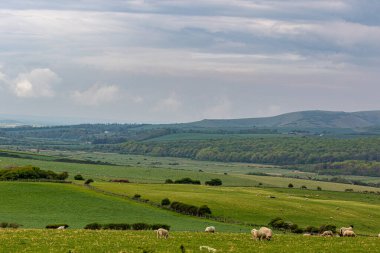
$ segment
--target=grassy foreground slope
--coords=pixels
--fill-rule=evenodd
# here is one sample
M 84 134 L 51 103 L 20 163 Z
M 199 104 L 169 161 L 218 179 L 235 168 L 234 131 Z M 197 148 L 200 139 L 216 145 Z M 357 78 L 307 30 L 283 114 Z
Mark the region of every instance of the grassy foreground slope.
M 380 199 L 379 195 L 354 193 L 319 191 L 292 189 L 241 187 L 216 187 L 185 185 L 178 185 L 128 184 L 101 183 L 96 183 L 93 185 L 106 191 L 132 196 L 137 193 L 146 198 L 159 203 L 164 198 L 168 198 L 172 201 L 178 201 L 199 206 L 200 205 L 207 204 L 212 210 L 214 215 L 226 217 L 242 222 L 265 225 L 272 219 L 276 217 L 281 217 L 288 221 L 293 222 L 303 227 L 310 225 L 317 226 L 324 224 L 334 224 L 339 227 L 354 224 L 356 232 L 362 234 L 377 234 L 380 230 Z
M 10 252 L 123 252 L 134 253 L 149 252 L 153 253 L 160 252 L 181 252 L 181 244 L 188 253 L 195 252 L 200 252 L 199 247 L 205 245 L 215 248 L 219 252 L 237 252 L 241 253 L 264 252 L 301 252 L 305 253 L 324 252 L 345 252 L 379 252 L 379 238 L 362 237 L 352 238 L 340 238 L 308 237 L 289 235 L 275 235 L 272 241 L 267 242 L 259 241 L 253 241 L 250 237 L 249 233 L 217 233 L 213 234 L 182 232 L 172 232 L 168 240 L 162 239 L 157 239 L 152 231 L 95 231 L 73 230 L 62 231 L 32 230 L 8 230 L 0 232 L 0 251 L 5 253 Z
M 0 212 L 0 222 L 10 222 L 22 224 L 26 228 L 42 228 L 49 224 L 65 223 L 69 225 L 73 228 L 82 228 L 87 224 L 94 222 L 105 223 L 130 223 L 145 222 L 150 224 L 161 223 L 171 225 L 173 230 L 197 231 L 202 231 L 204 227 L 210 224 L 210 221 L 181 215 L 171 212 L 158 209 L 145 204 L 138 203 L 120 198 L 113 197 L 93 192 L 83 187 L 67 184 L 41 183 L 0 182 L 1 201 Z M 244 227 L 218 223 L 219 230 L 235 232 L 242 231 L 248 229 Z

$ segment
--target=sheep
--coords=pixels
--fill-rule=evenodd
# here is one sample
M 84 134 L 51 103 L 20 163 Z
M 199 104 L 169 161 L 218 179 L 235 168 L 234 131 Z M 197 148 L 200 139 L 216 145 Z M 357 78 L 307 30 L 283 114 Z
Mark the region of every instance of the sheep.
M 272 236 L 272 230 L 266 227 L 262 227 L 258 230 L 254 229 L 251 230 L 252 238 L 252 239 L 257 240 L 257 239 L 261 240 L 264 239 L 271 240 Z
M 321 236 L 328 237 L 332 237 L 333 236 L 333 232 L 329 230 L 328 231 L 324 231 L 321 235 Z
M 202 250 L 205 249 L 209 252 L 213 252 L 213 253 L 217 251 L 216 249 L 208 246 L 201 246 L 199 247 L 200 251 L 204 251 Z
M 163 228 L 158 228 L 160 229 L 155 230 L 157 237 L 158 238 L 163 238 L 167 239 L 169 235 L 169 231 Z
M 347 230 L 343 232 L 343 237 L 354 237 L 357 235 L 353 232 L 355 231 L 349 230 Z
M 379 239 L 380 237 L 380 232 L 378 235 Z
M 216 230 L 214 226 L 209 226 L 205 228 L 205 232 L 211 233 L 215 233 L 215 229 Z
M 304 236 L 311 236 L 313 235 L 309 233 L 305 233 L 305 234 L 302 235 Z
M 353 225 L 349 226 L 351 227 L 344 227 L 340 228 L 339 236 L 340 235 L 342 237 L 345 231 L 353 231 Z
M 67 228 L 64 226 L 60 226 L 56 229 L 61 230 L 63 230 Z

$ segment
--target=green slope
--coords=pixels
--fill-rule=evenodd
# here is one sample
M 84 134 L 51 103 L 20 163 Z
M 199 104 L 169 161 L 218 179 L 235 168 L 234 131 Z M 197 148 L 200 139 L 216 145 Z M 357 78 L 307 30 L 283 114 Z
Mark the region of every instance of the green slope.
M 96 183 L 95 186 L 107 191 L 124 194 L 130 196 L 136 193 L 140 194 L 145 198 L 158 202 L 167 197 L 172 201 L 178 201 L 190 204 L 197 205 L 207 204 L 216 216 L 228 217 L 234 220 L 256 224 L 267 224 L 272 219 L 276 217 L 280 217 L 304 227 L 308 225 L 319 226 L 323 224 L 334 224 L 338 226 L 346 226 L 350 224 L 354 224 L 356 230 L 360 233 L 375 233 L 379 231 L 380 225 L 380 195 L 370 194 L 304 190 L 294 189 L 265 188 L 243 187 L 215 187 L 183 185 L 120 184 L 108 183 Z M 276 198 L 270 198 L 271 195 Z
M 87 224 L 94 222 L 105 223 L 130 223 L 145 222 L 151 224 L 162 223 L 171 225 L 173 230 L 197 231 L 202 231 L 205 227 L 211 223 L 216 225 L 221 231 L 233 231 L 237 232 L 247 228 L 244 227 L 217 223 L 206 220 L 180 215 L 176 213 L 159 209 L 146 204 L 142 204 L 132 201 L 120 198 L 108 196 L 91 191 L 83 187 L 66 184 L 42 183 L 0 182 L 1 203 L 0 210 L 0 222 L 12 222 L 21 224 L 26 228 L 42 228 L 49 224 L 65 223 L 69 225 L 73 228 L 82 228 Z

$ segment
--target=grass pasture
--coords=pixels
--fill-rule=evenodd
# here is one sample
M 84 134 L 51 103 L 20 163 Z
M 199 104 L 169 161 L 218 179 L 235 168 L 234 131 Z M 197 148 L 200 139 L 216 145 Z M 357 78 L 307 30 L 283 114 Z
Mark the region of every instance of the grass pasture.
M 213 215 L 225 217 L 244 223 L 266 225 L 272 219 L 276 217 L 280 217 L 304 227 L 308 225 L 319 226 L 323 224 L 334 224 L 339 227 L 351 224 L 355 224 L 355 231 L 361 234 L 375 234 L 380 232 L 380 195 L 370 194 L 320 191 L 293 189 L 269 188 L 241 187 L 217 187 L 184 185 L 162 184 L 129 184 L 107 183 L 95 183 L 94 186 L 103 190 L 129 196 L 136 194 L 140 194 L 143 198 L 159 203 L 164 198 L 168 198 L 172 201 L 178 201 L 198 206 L 206 204 L 211 208 Z
M 167 240 L 163 239 L 156 239 L 153 231 L 96 231 L 74 230 L 68 230 L 64 231 L 52 230 L 10 230 L 0 231 L 0 251 L 5 253 L 12 252 L 117 252 L 139 253 L 146 252 L 154 253 L 165 252 L 169 253 L 176 252 L 181 252 L 181 244 L 188 253 L 196 252 L 200 252 L 199 247 L 205 245 L 215 248 L 219 252 L 237 252 L 241 253 L 264 252 L 301 252 L 305 253 L 324 252 L 345 252 L 379 252 L 379 238 L 368 237 L 342 238 L 305 237 L 298 235 L 275 235 L 272 241 L 253 241 L 250 236 L 249 232 L 243 233 L 219 233 L 211 234 L 188 232 L 171 232 L 170 236 Z
M 18 223 L 23 225 L 23 228 L 43 228 L 49 224 L 60 224 L 65 223 L 74 228 L 82 228 L 87 224 L 95 222 L 104 223 L 134 223 L 143 222 L 151 224 L 161 223 L 171 225 L 173 230 L 192 231 L 202 231 L 204 227 L 210 224 L 209 220 L 185 216 L 173 212 L 157 209 L 146 204 L 142 204 L 129 200 L 105 195 L 91 191 L 83 187 L 69 184 L 47 183 L 2 182 L 0 182 L 1 203 L 0 210 L 0 222 Z M 238 232 L 246 229 L 245 227 L 218 223 L 218 227 L 223 231 Z

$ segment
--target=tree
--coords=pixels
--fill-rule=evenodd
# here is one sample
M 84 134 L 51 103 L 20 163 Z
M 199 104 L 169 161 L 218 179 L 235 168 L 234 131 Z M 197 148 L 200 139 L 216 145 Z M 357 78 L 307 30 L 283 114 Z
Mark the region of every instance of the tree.
M 288 186 L 288 188 L 293 188 L 294 187 L 292 183 L 289 183 Z

